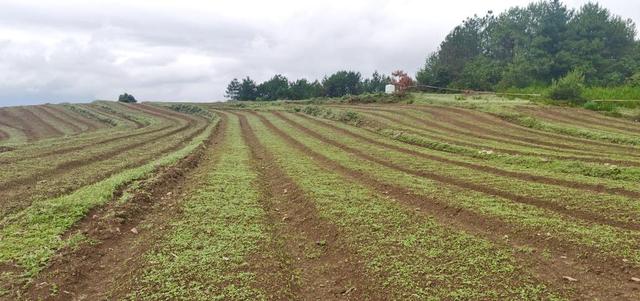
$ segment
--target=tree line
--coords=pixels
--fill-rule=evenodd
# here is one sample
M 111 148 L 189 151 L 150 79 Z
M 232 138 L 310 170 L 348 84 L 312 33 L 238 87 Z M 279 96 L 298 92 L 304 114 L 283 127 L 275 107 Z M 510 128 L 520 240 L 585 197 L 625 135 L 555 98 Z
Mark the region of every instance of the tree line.
M 598 86 L 640 85 L 640 41 L 636 41 L 636 25 L 629 19 L 623 19 L 596 3 L 588 3 L 576 10 L 570 9 L 558 0 L 536 2 L 524 7 L 514 7 L 498 15 L 488 12 L 485 16 L 468 18 L 450 32 L 436 51 L 428 56 L 424 65 L 415 77 L 418 83 L 444 87 L 467 89 L 492 90 L 532 87 L 545 87 L 570 74 L 568 81 L 583 81 L 585 85 Z
M 304 78 L 290 81 L 284 76 L 279 74 L 275 75 L 270 79 L 258 84 L 248 76 L 241 80 L 234 78 L 229 84 L 225 92 L 225 97 L 232 100 L 246 101 L 249 100 L 266 101 L 281 100 L 293 100 L 306 99 L 320 97 L 339 97 L 347 95 L 356 95 L 364 93 L 379 93 L 384 92 L 386 85 L 392 83 L 393 79 L 389 76 L 374 72 L 370 78 L 363 78 L 359 72 L 351 71 L 339 71 L 329 76 L 325 76 L 321 81 L 315 80 L 312 82 Z

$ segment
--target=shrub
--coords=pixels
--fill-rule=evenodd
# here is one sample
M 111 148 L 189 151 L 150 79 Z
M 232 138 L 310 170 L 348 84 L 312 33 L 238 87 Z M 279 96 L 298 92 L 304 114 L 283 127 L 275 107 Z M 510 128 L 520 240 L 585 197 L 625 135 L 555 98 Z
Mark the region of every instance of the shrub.
M 134 96 L 126 93 L 122 94 L 121 94 L 118 99 L 119 102 L 130 103 L 136 103 L 137 101 Z
M 640 88 L 640 71 L 638 71 L 626 80 L 626 84 L 629 86 L 636 88 Z
M 569 72 L 566 76 L 558 80 L 554 80 L 551 86 L 547 92 L 547 96 L 552 99 L 555 100 L 567 101 L 576 104 L 580 104 L 584 103 L 584 98 L 583 94 L 584 88 L 584 75 L 581 71 L 573 71 Z

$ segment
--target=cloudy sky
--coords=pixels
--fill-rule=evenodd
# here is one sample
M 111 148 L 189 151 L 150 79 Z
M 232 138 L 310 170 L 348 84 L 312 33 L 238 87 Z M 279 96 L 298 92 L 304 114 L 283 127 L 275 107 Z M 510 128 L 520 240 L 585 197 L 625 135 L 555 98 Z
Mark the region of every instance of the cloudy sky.
M 428 53 L 434 51 L 447 33 L 467 16 L 485 13 L 489 10 L 500 12 L 511 6 L 528 4 L 529 0 L 485 1 L 463 0 L 434 1 L 412 0 L 357 0 L 207 1 L 183 0 L 176 1 L 148 0 L 109 1 L 65 0 L 0 0 L 0 106 L 53 102 L 84 102 L 96 99 L 114 99 L 125 90 L 143 100 L 188 101 L 222 101 L 226 85 L 234 77 L 250 76 L 260 82 L 278 72 L 292 79 L 301 77 L 316 79 L 340 69 L 358 70 L 367 76 L 375 70 L 388 73 L 396 69 L 403 69 L 414 75 Z M 618 0 L 603 0 L 599 2 L 615 13 L 640 23 L 640 1 Z M 569 7 L 576 7 L 588 1 L 566 0 Z

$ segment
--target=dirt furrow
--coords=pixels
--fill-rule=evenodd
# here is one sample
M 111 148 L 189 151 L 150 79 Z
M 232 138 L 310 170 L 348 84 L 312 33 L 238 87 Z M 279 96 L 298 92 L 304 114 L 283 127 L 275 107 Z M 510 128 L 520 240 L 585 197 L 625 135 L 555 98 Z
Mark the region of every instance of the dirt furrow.
M 438 109 L 447 110 L 454 110 L 459 108 L 442 107 L 426 109 L 410 107 L 407 108 L 431 114 L 441 122 L 435 122 L 414 116 L 401 110 L 383 109 L 375 109 L 374 112 L 367 111 L 367 114 L 383 117 L 386 116 L 375 112 L 380 111 L 396 114 L 412 120 L 426 126 L 425 131 L 430 128 L 434 128 L 480 139 L 531 148 L 540 149 L 556 152 L 570 153 L 578 155 L 595 156 L 600 156 L 602 151 L 598 153 L 585 151 L 584 148 L 560 143 L 555 143 L 539 139 L 528 138 L 526 134 L 520 135 L 513 135 L 484 128 L 480 128 L 471 123 L 458 120 L 459 118 L 452 116 L 448 116 L 432 111 Z M 577 138 L 569 136 L 542 132 L 503 121 L 522 131 L 536 135 L 553 139 L 558 139 L 562 141 L 571 141 L 575 143 L 593 145 L 608 148 L 607 153 L 622 155 L 631 155 L 627 152 L 630 150 L 638 151 L 636 149 L 622 145 L 612 144 L 586 139 Z M 479 123 L 485 123 L 487 120 L 463 109 L 460 109 L 455 111 L 466 117 L 480 119 Z M 494 123 L 493 121 L 488 122 L 498 128 L 505 126 L 500 122 Z M 440 123 L 448 123 L 456 127 L 446 127 Z M 624 150 L 623 154 L 610 149 Z M 486 133 L 477 133 L 479 128 Z M 363 110 L 374 110 L 373 108 L 366 108 Z M 639 156 L 635 154 L 630 154 L 634 157 Z M 508 138 L 503 140 L 502 136 Z
M 550 110 L 526 108 L 520 108 L 520 111 L 532 115 L 545 119 L 558 122 L 581 127 L 589 128 L 602 131 L 612 131 L 616 133 L 621 133 L 629 135 L 637 135 L 640 131 L 640 127 L 636 128 L 631 128 L 604 123 L 597 119 L 593 118 L 580 118 L 581 114 L 571 114 L 558 109 Z
M 4 216 L 9 212 L 14 212 L 29 205 L 32 197 L 37 194 L 40 197 L 45 197 L 49 198 L 57 196 L 64 192 L 57 191 L 54 193 L 44 188 L 38 190 L 36 184 L 39 179 L 61 178 L 61 176 L 70 174 L 76 169 L 98 161 L 108 160 L 110 157 L 103 154 L 96 156 L 97 160 L 79 160 L 72 166 L 67 164 L 65 167 L 52 170 L 26 178 L 6 182 L 0 184 L 0 197 L 12 200 L 12 203 L 3 203 L 0 207 L 0 216 Z M 99 181 L 108 177 L 120 171 L 142 165 L 155 157 L 169 153 L 176 150 L 181 147 L 184 143 L 189 141 L 204 131 L 206 127 L 206 124 L 185 137 L 176 141 L 170 146 L 160 150 L 151 157 L 147 157 L 141 160 L 133 161 L 132 163 L 110 170 L 105 170 L 94 178 L 88 179 L 79 179 L 82 185 L 85 185 Z M 136 143 L 137 147 L 142 146 L 150 141 Z M 26 191 L 24 189 L 25 185 L 32 188 Z M 131 150 L 131 147 L 126 150 Z
M 504 198 L 514 202 L 531 205 L 550 210 L 566 215 L 592 222 L 630 230 L 640 230 L 640 225 L 633 223 L 625 223 L 609 219 L 605 217 L 588 212 L 574 210 L 566 208 L 558 204 L 550 202 L 544 199 L 526 195 L 521 195 L 487 186 L 468 182 L 463 180 L 443 175 L 433 172 L 412 169 L 397 165 L 389 161 L 372 156 L 354 148 L 347 146 L 336 141 L 325 137 L 303 126 L 294 122 L 288 122 L 285 118 L 283 120 L 298 130 L 310 136 L 323 142 L 334 146 L 359 158 L 379 164 L 383 166 L 409 174 L 439 182 L 464 189 L 480 192 L 492 196 Z
M 190 127 L 186 125 L 153 138 L 126 145 L 86 158 L 66 161 L 55 166 L 54 168 L 25 177 L 15 179 L 0 183 L 0 190 L 9 189 L 16 186 L 33 184 L 39 180 L 53 177 L 67 172 L 71 169 L 83 166 L 90 163 L 109 159 L 116 155 L 145 145 L 151 142 L 165 138 L 183 131 Z
M 405 188 L 385 183 L 363 173 L 344 167 L 301 143 L 274 125 L 262 115 L 252 112 L 259 117 L 263 124 L 294 148 L 313 159 L 324 167 L 356 181 L 411 208 L 415 208 L 425 215 L 435 218 L 439 223 L 460 229 L 469 233 L 489 239 L 496 244 L 512 248 L 520 248 L 524 246 L 534 246 L 537 251 L 530 253 L 514 253 L 524 266 L 531 270 L 548 285 L 566 293 L 576 300 L 594 299 L 611 300 L 634 300 L 640 297 L 636 284 L 629 282 L 630 277 L 638 273 L 638 270 L 627 265 L 623 261 L 600 257 L 598 251 L 565 243 L 552 238 L 542 238 L 537 234 L 530 231 L 519 231 L 511 225 L 500 220 L 475 213 L 440 201 L 416 194 Z M 567 275 L 573 275 L 578 281 L 569 283 L 562 279 Z M 553 253 L 552 257 L 545 256 L 543 250 Z
M 64 132 L 63 132 L 33 112 L 34 106 L 29 106 L 27 107 L 19 107 L 20 111 L 24 119 L 29 123 L 39 125 L 37 126 L 43 130 L 37 134 L 41 138 L 46 138 L 51 137 L 64 136 Z
M 417 128 L 429 131 L 431 129 L 438 129 L 446 133 L 454 133 L 458 135 L 476 138 L 489 141 L 493 141 L 509 145 L 515 145 L 535 149 L 541 149 L 554 152 L 573 153 L 587 155 L 595 155 L 593 154 L 580 152 L 574 149 L 572 150 L 565 150 L 547 146 L 537 145 L 521 141 L 516 141 L 508 139 L 502 139 L 502 138 L 489 135 L 485 135 L 475 132 L 475 128 L 467 128 L 461 129 L 443 126 L 441 123 L 416 117 L 405 112 L 390 110 L 386 110 L 390 113 L 402 116 L 420 124 L 424 127 Z M 387 115 L 367 111 L 366 114 L 368 114 L 379 117 L 383 117 Z
M 465 146 L 477 149 L 490 149 L 507 154 L 514 155 L 533 156 L 537 157 L 550 158 L 562 160 L 569 160 L 586 162 L 614 164 L 624 166 L 640 166 L 640 162 L 610 159 L 600 157 L 576 156 L 545 154 L 531 152 L 527 152 L 508 149 L 492 146 L 477 144 L 469 142 L 454 140 L 443 137 L 436 136 L 432 134 L 427 134 L 423 132 L 416 131 L 412 129 L 414 126 L 400 119 L 385 115 L 378 115 L 378 117 L 392 122 L 399 125 L 404 126 L 401 130 L 414 135 L 423 136 L 436 141 L 443 141 L 450 144 Z M 425 147 L 415 143 L 405 142 L 404 143 L 412 144 L 418 146 Z
M 295 259 L 293 268 L 300 272 L 300 282 L 298 295 L 295 299 L 306 300 L 332 300 L 346 298 L 345 292 L 354 286 L 347 298 L 356 300 L 360 299 L 362 293 L 370 291 L 375 287 L 369 283 L 363 267 L 359 264 L 354 252 L 345 247 L 340 236 L 339 230 L 333 225 L 321 219 L 313 202 L 307 198 L 301 188 L 277 166 L 275 159 L 260 142 L 251 128 L 244 115 L 239 114 L 243 136 L 250 147 L 255 167 L 259 172 L 262 183 L 262 189 L 266 203 L 265 210 L 271 218 L 272 223 L 280 224 L 276 235 L 284 239 L 284 244 L 290 257 Z M 321 241 L 323 245 L 323 254 L 316 258 L 309 258 L 305 253 L 305 248 L 309 246 L 317 246 Z M 280 201 L 274 202 L 275 197 Z
M 147 126 L 147 124 L 145 124 L 121 112 L 118 112 L 114 110 L 110 110 L 106 108 L 96 105 L 91 104 L 90 106 L 96 110 L 106 115 L 110 115 L 120 119 L 122 119 L 134 124 L 136 129 L 139 129 Z
M 540 139 L 530 138 L 525 135 L 513 135 L 505 132 L 501 132 L 487 128 L 477 126 L 471 123 L 463 121 L 458 117 L 448 115 L 442 111 L 437 111 L 437 108 L 431 108 L 427 109 L 415 109 L 421 112 L 430 113 L 437 120 L 436 124 L 449 124 L 467 133 L 472 133 L 482 139 L 488 139 L 532 148 L 543 149 L 553 151 L 571 152 L 589 154 L 588 152 L 584 152 L 580 147 L 569 145 L 562 143 L 556 143 Z M 393 111 L 404 116 L 412 116 L 405 112 Z M 426 119 L 416 118 L 419 120 L 424 120 Z
M 42 113 L 43 115 L 47 116 L 53 120 L 57 123 L 66 128 L 71 130 L 72 133 L 77 133 L 82 132 L 82 129 L 76 125 L 66 120 L 57 114 L 57 112 L 52 111 L 49 107 L 44 105 L 39 105 L 41 106 L 34 106 L 33 108 L 38 111 Z
M 377 146 L 390 149 L 414 156 L 424 158 L 430 160 L 459 166 L 481 171 L 500 176 L 518 179 L 520 180 L 533 182 L 589 191 L 600 193 L 616 194 L 634 198 L 640 198 L 640 192 L 628 190 L 623 188 L 613 188 L 600 184 L 592 184 L 553 178 L 514 171 L 505 170 L 489 166 L 454 160 L 446 158 L 423 153 L 391 144 L 385 143 L 363 136 L 351 131 L 333 125 L 329 122 L 308 117 L 304 115 L 299 115 L 315 123 L 345 135 L 350 136 L 355 138 Z M 289 118 L 278 112 L 273 112 L 279 117 L 293 122 Z
M 77 249 L 64 249 L 59 252 L 37 278 L 26 287 L 24 294 L 31 299 L 60 300 L 96 300 L 124 298 L 130 290 L 127 289 L 142 263 L 143 255 L 152 248 L 179 212 L 179 203 L 186 194 L 196 188 L 190 186 L 190 180 L 197 169 L 204 166 L 210 168 L 214 159 L 212 154 L 225 138 L 227 119 L 222 115 L 221 120 L 203 147 L 197 149 L 191 154 L 174 165 L 157 171 L 136 190 L 131 198 L 125 203 L 116 202 L 119 194 L 114 195 L 114 200 L 99 208 L 94 208 L 64 236 L 68 236 L 74 233 L 81 233 L 95 242 L 84 244 Z M 143 223 L 158 226 L 147 231 L 138 227 Z M 50 293 L 55 287 L 58 292 L 56 296 Z
M 70 121 L 80 127 L 87 127 L 82 131 L 93 131 L 103 126 L 99 124 L 90 119 L 85 118 L 58 106 L 52 105 L 43 105 L 46 107 L 56 112 Z
M 194 117 L 193 116 L 176 112 L 169 109 L 164 109 L 150 105 L 142 104 L 122 104 L 127 107 L 154 116 L 166 119 L 171 119 L 175 121 L 178 119 L 182 121 L 193 122 L 198 122 L 203 119 Z
M 639 150 L 631 146 L 622 145 L 583 138 L 580 138 L 567 135 L 558 134 L 530 128 L 522 126 L 488 114 L 474 112 L 470 110 L 462 108 L 447 106 L 441 106 L 433 109 L 449 111 L 480 123 L 486 124 L 490 127 L 497 128 L 502 128 L 506 127 L 523 132 L 523 136 L 527 133 L 538 136 L 542 139 L 551 139 L 563 141 L 568 141 L 582 145 L 591 145 L 608 148 L 613 148 L 621 150 L 633 150 L 637 151 Z
M 50 151 L 45 151 L 45 152 L 32 155 L 28 155 L 19 157 L 0 160 L 0 164 L 13 163 L 32 159 L 49 157 L 50 156 L 57 156 L 80 150 L 85 150 L 91 147 L 99 146 L 113 142 L 140 136 L 150 135 L 156 133 L 164 131 L 174 126 L 168 125 L 156 129 L 134 133 L 116 136 L 102 140 L 97 141 L 86 145 L 85 144 L 71 147 L 54 149 Z
M 20 130 L 25 136 L 28 142 L 29 141 L 37 140 L 39 137 L 37 132 L 32 125 L 28 122 L 23 121 L 22 119 L 17 116 L 12 112 L 10 112 L 6 109 L 0 109 L 0 119 L 3 125 Z

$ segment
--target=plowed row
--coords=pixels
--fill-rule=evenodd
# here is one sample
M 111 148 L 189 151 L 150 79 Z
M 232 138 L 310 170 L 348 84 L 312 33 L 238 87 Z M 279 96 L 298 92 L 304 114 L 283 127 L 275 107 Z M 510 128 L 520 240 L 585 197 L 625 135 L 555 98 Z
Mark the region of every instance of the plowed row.
M 24 296 L 28 299 L 253 300 L 637 300 L 640 296 L 640 151 L 633 142 L 639 132 L 634 123 L 578 110 L 540 107 L 469 108 L 429 105 L 347 105 L 320 106 L 278 105 L 254 110 L 222 105 L 201 105 L 217 116 L 211 121 L 149 105 L 118 105 L 99 103 L 83 107 L 93 114 L 119 119 L 122 124 L 100 130 L 109 134 L 59 138 L 57 152 L 33 141 L 24 155 L 0 157 L 15 176 L 5 175 L 3 194 L 25 202 L 6 209 L 0 232 L 11 247 L 0 247 L 0 268 L 5 298 Z M 79 172 L 85 181 L 58 195 L 37 187 L 71 180 Z M 111 189 L 90 206 L 83 202 L 91 186 Z M 160 168 L 148 169 L 145 164 L 177 153 Z M 35 197 L 50 192 L 51 205 Z M 51 222 L 51 217 L 65 218 L 64 226 Z M 145 169 L 139 176 L 128 175 L 131 170 Z M 128 128 L 126 135 L 117 128 Z

